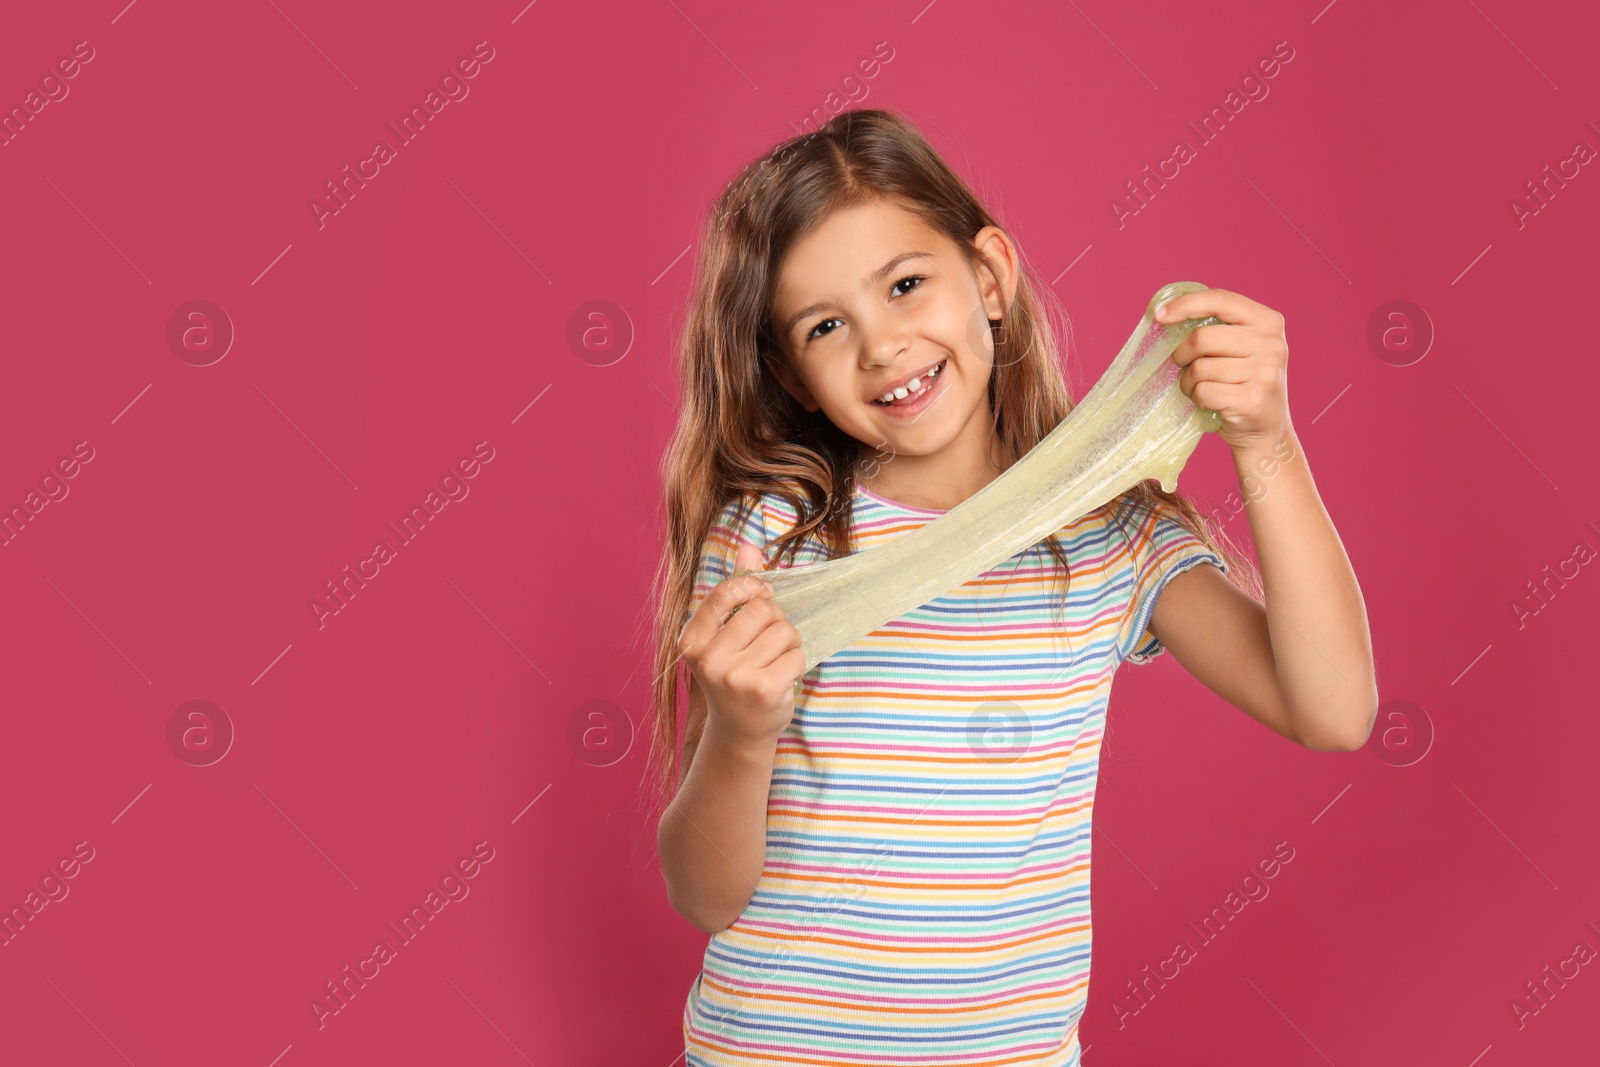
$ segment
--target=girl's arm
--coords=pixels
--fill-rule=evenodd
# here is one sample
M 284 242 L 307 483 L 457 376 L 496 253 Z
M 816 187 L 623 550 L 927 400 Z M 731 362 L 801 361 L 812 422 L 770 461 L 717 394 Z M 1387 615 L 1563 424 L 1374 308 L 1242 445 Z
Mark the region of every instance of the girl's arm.
M 718 582 L 698 606 L 679 638 L 679 649 L 690 667 L 689 708 L 679 789 L 658 824 L 658 848 L 671 905 L 701 931 L 714 934 L 732 925 L 752 899 L 765 864 L 768 797 L 779 738 L 793 718 L 796 683 L 805 669 L 800 635 L 773 599 L 773 587 L 751 574 Z M 763 562 L 759 548 L 742 543 L 733 560 L 733 571 L 760 570 Z
M 691 678 L 681 784 L 658 825 L 658 849 L 671 906 L 704 933 L 713 934 L 730 926 L 744 910 L 753 895 L 765 861 L 766 810 L 777 741 L 757 744 L 723 736 L 709 723 L 705 696 Z
M 1245 504 L 1261 568 L 1265 606 L 1234 586 L 1215 567 L 1197 566 L 1171 578 L 1156 602 L 1149 629 L 1194 676 L 1226 700 L 1284 736 L 1317 751 L 1351 750 L 1363 746 L 1374 723 L 1378 700 L 1370 639 L 1361 591 L 1337 533 L 1318 496 L 1305 456 L 1291 428 L 1271 453 L 1240 449 L 1234 456 L 1241 483 L 1259 486 Z
M 1217 316 L 1223 323 L 1195 328 L 1171 357 L 1184 368 L 1179 385 L 1197 405 L 1217 411 L 1224 418 L 1220 435 L 1229 445 L 1247 498 L 1246 510 L 1261 567 L 1264 605 L 1236 588 L 1214 567 L 1194 567 L 1170 579 L 1153 611 L 1149 630 L 1205 685 L 1269 727 L 1307 747 L 1319 750 L 1354 749 L 1365 743 L 1376 716 L 1378 698 L 1370 636 L 1360 588 L 1337 533 L 1316 490 L 1307 461 L 1288 416 L 1284 318 L 1271 309 L 1227 290 L 1209 289 L 1176 297 L 1156 313 L 1161 322 Z

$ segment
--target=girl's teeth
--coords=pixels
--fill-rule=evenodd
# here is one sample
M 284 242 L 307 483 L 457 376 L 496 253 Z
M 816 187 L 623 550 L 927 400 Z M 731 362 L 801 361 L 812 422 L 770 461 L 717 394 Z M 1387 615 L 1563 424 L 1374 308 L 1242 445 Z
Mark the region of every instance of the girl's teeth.
M 919 377 L 911 380 L 906 384 L 878 398 L 880 402 L 885 403 L 904 398 L 909 395 L 921 391 L 924 379 Z M 942 368 L 942 362 L 926 373 L 926 380 L 930 382 L 937 377 Z

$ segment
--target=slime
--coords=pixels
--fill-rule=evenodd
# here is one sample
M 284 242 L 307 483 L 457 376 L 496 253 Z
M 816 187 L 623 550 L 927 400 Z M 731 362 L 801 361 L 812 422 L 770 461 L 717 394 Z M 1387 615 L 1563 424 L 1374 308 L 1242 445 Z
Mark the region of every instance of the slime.
M 1175 296 L 1207 288 L 1196 282 L 1175 282 L 1158 289 L 1120 353 L 1080 403 L 1024 457 L 965 501 L 924 526 L 873 549 L 830 560 L 771 571 L 738 570 L 731 577 L 754 574 L 773 586 L 773 598 L 801 635 L 806 672 L 837 651 L 901 615 L 974 578 L 1143 481 L 1153 477 L 1169 493 L 1203 433 L 1221 428 L 1220 415 L 1195 406 L 1177 384 L 1182 371 L 1169 356 L 1196 327 L 1221 322 L 1214 316 L 1165 324 L 1154 322 L 1155 309 Z

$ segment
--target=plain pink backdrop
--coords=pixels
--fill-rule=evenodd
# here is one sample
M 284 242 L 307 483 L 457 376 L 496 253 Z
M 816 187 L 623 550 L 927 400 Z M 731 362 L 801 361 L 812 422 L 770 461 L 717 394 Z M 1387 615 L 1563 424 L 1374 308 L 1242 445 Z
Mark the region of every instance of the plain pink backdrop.
M 108 3 L 7 10 L 0 38 L 0 104 L 9 112 L 81 40 L 95 56 L 0 152 L 4 255 L 0 262 L 0 508 L 19 506 L 81 441 L 94 455 L 0 553 L 4 689 L 0 903 L 10 910 L 83 840 L 95 855 L 0 953 L 0 1061 L 93 1065 L 470 1063 L 671 1067 L 705 938 L 670 910 L 636 789 L 643 769 L 649 648 L 636 629 L 662 540 L 657 463 L 675 417 L 674 345 L 707 206 L 743 164 L 837 105 L 894 107 L 912 118 L 999 216 L 1072 315 L 1069 379 L 1081 398 L 1162 283 L 1187 279 L 1243 293 L 1286 315 L 1294 424 L 1366 594 L 1385 708 L 1366 751 L 1332 754 L 1301 750 L 1220 701 L 1169 657 L 1121 676 L 1112 701 L 1096 821 L 1094 976 L 1082 1032 L 1088 1064 L 1555 1064 L 1593 1055 L 1600 975 L 1549 979 L 1580 943 L 1600 948 L 1593 662 L 1600 580 L 1576 559 L 1600 547 L 1592 329 L 1600 176 L 1587 164 L 1520 223 L 1510 201 L 1600 133 L 1593 8 L 1486 0 L 1174 3 L 606 4 Z M 320 227 L 309 203 L 482 40 L 495 54 L 413 142 Z M 310 1004 L 481 841 L 494 851 L 468 887 L 321 1027 Z M 321 626 L 309 604 L 482 441 L 494 455 L 411 543 Z M 1283 841 L 1295 857 L 1192 963 L 1141 1003 L 1127 991 Z M 236 332 L 224 358 L 196 367 L 168 342 L 168 320 L 189 300 L 211 301 Z M 221 760 L 195 767 L 169 739 L 169 721 L 191 699 L 220 706 L 236 736 Z M 1373 316 L 1395 299 L 1431 322 L 1432 346 L 1411 365 L 1368 340 Z M 1209 144 L 1190 130 L 1285 40 L 1295 55 Z M 1237 483 L 1224 444 L 1205 439 L 1179 487 L 1225 514 Z M 1197 156 L 1141 205 L 1125 188 L 1183 139 Z M 616 306 L 600 349 L 568 341 L 594 300 Z M 871 79 L 850 78 L 882 43 L 893 53 Z

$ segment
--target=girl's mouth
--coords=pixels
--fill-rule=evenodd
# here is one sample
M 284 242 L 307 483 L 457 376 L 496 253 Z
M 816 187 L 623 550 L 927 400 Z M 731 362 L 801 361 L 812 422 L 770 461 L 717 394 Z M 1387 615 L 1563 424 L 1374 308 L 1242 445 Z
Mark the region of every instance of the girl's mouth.
M 925 409 L 939 390 L 943 372 L 947 364 L 947 359 L 939 363 L 923 376 L 910 382 L 904 387 L 905 395 L 897 395 L 887 402 L 882 398 L 875 399 L 870 403 L 897 417 L 911 417 Z

